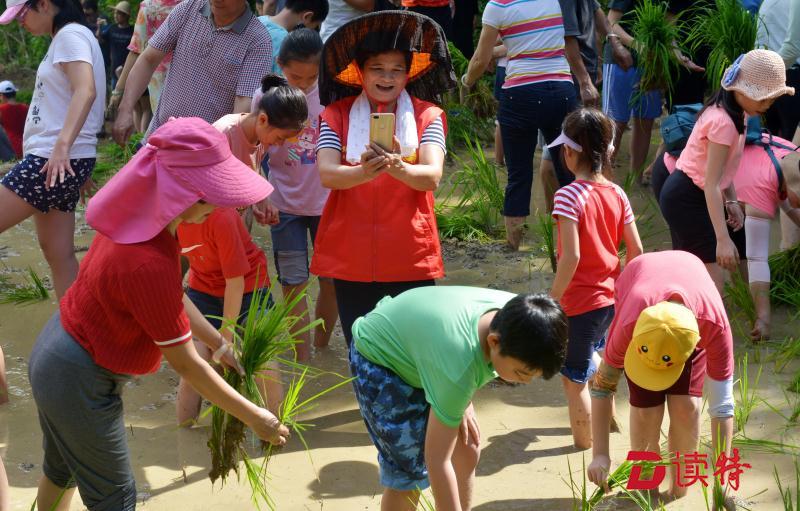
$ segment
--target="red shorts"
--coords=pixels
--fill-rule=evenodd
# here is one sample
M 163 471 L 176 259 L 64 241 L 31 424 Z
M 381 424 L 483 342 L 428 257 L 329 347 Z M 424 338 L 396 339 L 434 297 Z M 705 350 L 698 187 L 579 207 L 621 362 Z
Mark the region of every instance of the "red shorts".
M 655 407 L 665 403 L 667 395 L 687 395 L 701 398 L 703 391 L 704 379 L 706 372 L 706 352 L 702 349 L 696 349 L 692 356 L 688 359 L 681 374 L 676 382 L 666 390 L 660 391 L 651 391 L 638 386 L 626 376 L 629 390 L 629 401 L 632 406 L 643 408 Z

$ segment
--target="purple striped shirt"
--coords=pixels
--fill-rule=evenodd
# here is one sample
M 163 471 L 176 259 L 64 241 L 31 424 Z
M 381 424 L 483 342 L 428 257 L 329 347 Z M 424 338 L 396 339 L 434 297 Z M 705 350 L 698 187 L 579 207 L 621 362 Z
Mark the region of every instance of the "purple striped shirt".
M 209 0 L 185 0 L 175 7 L 150 40 L 148 44 L 161 51 L 173 54 L 172 62 L 166 77 L 158 106 L 149 129 L 149 134 L 171 117 L 196 116 L 212 123 L 225 115 L 233 113 L 236 96 L 251 97 L 265 74 L 269 73 L 272 66 L 272 43 L 267 31 L 248 7 L 241 17 L 228 26 L 218 27 L 212 22 Z

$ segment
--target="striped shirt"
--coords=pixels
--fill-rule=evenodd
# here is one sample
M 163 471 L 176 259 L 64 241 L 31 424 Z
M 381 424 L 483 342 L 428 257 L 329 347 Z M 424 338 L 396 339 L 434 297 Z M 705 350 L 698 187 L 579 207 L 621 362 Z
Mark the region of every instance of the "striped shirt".
M 498 30 L 501 38 L 508 51 L 508 61 L 505 81 L 503 85 L 504 89 L 548 81 L 572 81 L 570 70 L 566 57 L 564 36 L 565 32 L 559 0 L 490 0 L 483 13 L 483 23 Z
M 553 215 L 558 221 L 558 258 L 562 258 L 562 232 L 567 226 L 563 219 L 569 219 L 577 224 L 579 251 L 579 260 L 575 272 L 560 301 L 565 314 L 571 317 L 614 304 L 614 282 L 620 271 L 619 249 L 624 237 L 625 226 L 635 221 L 626 193 L 614 183 L 599 183 L 577 180 L 555 192 Z
M 272 68 L 272 44 L 267 30 L 249 8 L 232 24 L 218 28 L 213 21 L 208 0 L 184 0 L 172 10 L 167 18 L 149 41 L 149 45 L 160 51 L 173 54 L 171 65 L 165 79 L 159 102 L 148 131 L 150 134 L 171 117 L 199 117 L 211 123 L 228 114 L 233 113 L 236 96 L 251 97 L 265 74 Z
M 426 128 L 422 135 L 420 146 L 427 144 L 439 146 L 446 154 L 446 140 L 442 118 L 440 116 Z M 325 121 L 322 121 L 320 125 L 320 133 L 317 144 L 317 151 L 324 148 L 329 148 L 342 152 L 342 143 L 338 134 L 331 129 Z
M 604 185 L 598 185 L 589 181 L 577 180 L 572 183 L 556 191 L 554 198 L 553 216 L 563 216 L 579 224 L 584 214 L 587 202 L 593 191 L 597 191 L 606 188 L 611 188 L 622 202 L 624 217 L 623 223 L 626 225 L 634 221 L 634 216 L 627 196 L 622 188 L 615 184 L 611 183 Z

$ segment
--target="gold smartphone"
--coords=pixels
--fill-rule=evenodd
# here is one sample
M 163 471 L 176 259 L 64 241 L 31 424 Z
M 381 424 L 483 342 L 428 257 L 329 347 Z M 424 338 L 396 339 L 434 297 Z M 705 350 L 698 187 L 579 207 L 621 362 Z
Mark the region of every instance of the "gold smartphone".
M 375 143 L 388 152 L 392 152 L 395 126 L 395 115 L 392 113 L 372 113 L 370 116 L 370 141 Z

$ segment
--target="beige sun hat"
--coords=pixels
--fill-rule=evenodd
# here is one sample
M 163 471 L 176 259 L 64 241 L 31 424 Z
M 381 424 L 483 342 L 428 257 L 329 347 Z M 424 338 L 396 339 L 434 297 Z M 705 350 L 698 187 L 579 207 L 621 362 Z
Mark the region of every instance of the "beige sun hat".
M 130 16 L 131 12 L 131 6 L 129 2 L 124 0 L 119 2 L 115 5 L 113 9 L 117 11 L 119 11 L 129 16 Z
M 738 91 L 754 101 L 759 101 L 777 98 L 785 94 L 794 95 L 795 88 L 786 86 L 786 73 L 782 58 L 775 51 L 760 49 L 756 49 L 741 55 L 726 70 L 721 81 L 721 86 L 727 91 Z

